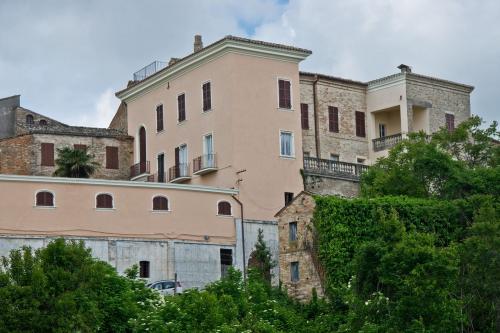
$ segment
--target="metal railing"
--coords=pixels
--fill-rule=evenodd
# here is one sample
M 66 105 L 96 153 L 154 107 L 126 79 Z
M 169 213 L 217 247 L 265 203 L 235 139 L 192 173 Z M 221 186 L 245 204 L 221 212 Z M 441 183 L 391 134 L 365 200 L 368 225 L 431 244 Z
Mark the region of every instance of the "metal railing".
M 154 74 L 164 68 L 167 67 L 167 62 L 155 61 L 150 64 L 139 70 L 133 74 L 133 77 L 134 81 L 140 81 Z
M 205 154 L 193 159 L 193 173 L 207 169 L 215 169 L 217 168 L 216 159 L 216 154 Z
M 156 173 L 149 176 L 148 177 L 147 182 L 165 183 L 166 183 L 167 179 L 165 171 L 164 173 Z
M 189 164 L 187 163 L 183 163 L 181 164 L 175 165 L 170 168 L 169 167 L 168 176 L 168 181 L 171 182 L 179 178 L 188 178 L 190 177 L 189 168 Z
M 143 161 L 145 162 L 140 162 L 135 164 L 130 167 L 130 177 L 133 178 L 142 174 L 146 174 L 150 172 L 150 162 L 148 161 Z
M 345 178 L 355 180 L 359 180 L 362 173 L 368 170 L 368 166 L 362 164 L 337 161 L 324 159 L 320 159 L 312 157 L 304 157 L 304 171 L 307 173 L 311 173 L 335 177 L 341 178 Z
M 397 134 L 391 135 L 374 139 L 372 140 L 373 142 L 373 150 L 376 151 L 380 151 L 391 148 L 392 147 L 396 145 L 400 142 L 402 141 L 402 135 L 403 134 L 399 133 Z

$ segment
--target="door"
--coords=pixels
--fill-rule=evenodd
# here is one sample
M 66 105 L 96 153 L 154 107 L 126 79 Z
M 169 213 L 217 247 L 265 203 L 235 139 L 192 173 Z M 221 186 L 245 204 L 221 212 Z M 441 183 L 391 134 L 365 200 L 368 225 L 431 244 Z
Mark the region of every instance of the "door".
M 157 158 L 157 166 L 158 178 L 158 182 L 165 182 L 165 178 L 164 161 L 164 154 L 159 154 Z
M 144 127 L 141 127 L 139 131 L 139 157 L 140 169 L 140 173 L 142 173 L 146 172 L 146 131 Z
M 204 168 L 209 167 L 213 167 L 214 163 L 213 146 L 213 138 L 212 134 L 209 134 L 204 136 L 203 148 L 204 150 L 204 156 L 202 159 L 203 164 L 202 167 Z
M 379 125 L 379 136 L 380 138 L 384 138 L 386 135 L 386 125 L 381 123 Z

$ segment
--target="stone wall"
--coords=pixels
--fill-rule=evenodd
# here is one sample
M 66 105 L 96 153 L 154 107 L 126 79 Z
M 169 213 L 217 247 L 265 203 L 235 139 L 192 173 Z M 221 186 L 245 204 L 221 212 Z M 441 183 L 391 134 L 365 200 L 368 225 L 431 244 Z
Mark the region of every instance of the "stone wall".
M 360 190 L 360 186 L 359 181 L 348 180 L 325 176 L 310 175 L 306 174 L 304 177 L 304 186 L 306 191 L 316 194 L 323 195 L 333 195 L 352 198 L 359 196 Z
M 41 143 L 54 143 L 55 153 L 55 158 L 57 158 L 57 149 L 68 146 L 73 147 L 74 144 L 82 144 L 87 145 L 88 152 L 94 155 L 96 160 L 101 166 L 92 177 L 94 178 L 128 180 L 130 173 L 130 166 L 132 165 L 133 141 L 131 138 L 101 138 L 82 136 L 56 135 L 43 134 L 32 134 L 28 135 L 23 135 L 11 138 L 0 140 L 0 173 L 5 174 L 46 176 L 51 176 L 57 167 L 41 166 Z M 106 169 L 106 146 L 114 146 L 119 148 L 119 169 Z
M 21 135 L 23 136 L 11 137 L 13 138 L 0 139 L 0 174 L 28 175 L 31 174 L 31 162 L 33 159 L 33 136 L 29 135 Z
M 362 85 L 333 80 L 321 79 L 317 82 L 318 116 L 319 137 L 320 145 L 320 154 L 319 158 L 330 159 L 331 154 L 339 155 L 340 161 L 355 163 L 357 162 L 357 157 L 367 158 L 368 154 L 368 143 L 366 138 L 357 137 L 355 131 L 355 112 L 358 111 L 366 112 L 366 88 Z M 309 152 L 311 157 L 316 157 L 316 146 L 315 139 L 313 81 L 304 77 L 301 80 L 301 103 L 308 103 L 309 117 L 309 130 L 302 130 L 303 142 L 303 152 Z M 334 133 L 329 131 L 329 116 L 328 107 L 330 106 L 337 107 L 339 115 L 339 133 Z
M 15 110 L 15 135 L 19 135 L 26 134 L 30 132 L 30 130 L 44 130 L 48 129 L 53 130 L 59 130 L 59 131 L 67 129 L 69 126 L 54 120 L 22 107 L 17 107 Z M 27 124 L 26 119 L 28 115 L 32 116 L 34 121 L 33 124 Z M 46 120 L 46 125 L 40 125 L 41 120 Z
M 460 86 L 453 88 L 448 85 L 431 84 L 423 81 L 409 79 L 407 81 L 407 98 L 411 106 L 411 101 L 429 103 L 432 105 L 428 108 L 429 130 L 430 133 L 436 132 L 441 127 L 445 127 L 445 113 L 452 113 L 455 117 L 455 126 L 471 117 L 470 98 L 470 92 L 463 88 L 459 89 Z M 408 128 L 412 131 L 412 124 L 410 123 Z M 409 113 L 409 120 L 413 119 Z M 409 112 L 412 110 L 409 107 Z
M 316 264 L 318 262 L 314 254 L 312 217 L 314 212 L 315 204 L 313 197 L 305 192 L 301 192 L 290 205 L 286 207 L 278 214 L 279 245 L 279 256 L 280 280 L 282 284 L 286 289 L 289 295 L 301 301 L 306 301 L 311 299 L 313 289 L 316 289 L 318 296 L 322 297 L 324 293 L 320 277 L 317 270 Z M 299 262 L 299 280 L 296 282 L 291 282 L 291 262 Z M 297 222 L 297 240 L 293 241 L 289 239 L 289 222 Z
M 20 102 L 20 98 L 19 94 L 14 96 L 8 97 L 0 99 L 0 139 L 14 136 L 15 130 L 15 116 L 14 109 L 19 106 Z
M 118 108 L 116 113 L 113 118 L 109 126 L 110 129 L 115 129 L 120 131 L 124 133 L 128 133 L 127 109 L 127 104 L 126 106 L 125 102 L 121 102 L 121 103 Z

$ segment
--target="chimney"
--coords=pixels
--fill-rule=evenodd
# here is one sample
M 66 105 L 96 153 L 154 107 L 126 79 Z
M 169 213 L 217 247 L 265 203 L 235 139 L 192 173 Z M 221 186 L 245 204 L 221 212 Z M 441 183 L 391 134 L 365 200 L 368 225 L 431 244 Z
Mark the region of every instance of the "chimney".
M 200 35 L 195 35 L 194 38 L 194 52 L 196 52 L 200 51 L 203 47 L 202 36 Z
M 179 59 L 180 58 L 175 58 L 173 57 L 169 60 L 168 65 L 169 66 L 170 66 L 176 63 Z
M 411 67 L 407 65 L 403 64 L 402 64 L 397 67 L 397 68 L 401 70 L 401 73 L 411 73 L 412 71 Z

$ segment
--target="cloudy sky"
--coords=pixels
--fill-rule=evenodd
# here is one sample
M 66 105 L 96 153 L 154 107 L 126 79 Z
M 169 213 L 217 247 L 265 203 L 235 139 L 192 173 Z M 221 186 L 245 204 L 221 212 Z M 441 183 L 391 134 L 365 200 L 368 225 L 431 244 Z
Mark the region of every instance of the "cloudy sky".
M 0 0 L 0 98 L 20 93 L 22 106 L 72 125 L 107 126 L 119 103 L 113 93 L 124 87 L 134 72 L 152 61 L 184 56 L 192 51 L 193 34 L 202 34 L 205 45 L 229 34 L 304 47 L 312 50 L 314 54 L 301 64 L 301 69 L 365 81 L 397 72 L 396 66 L 402 63 L 411 65 L 416 72 L 473 85 L 477 88 L 472 95 L 472 111 L 488 121 L 499 120 L 500 76 L 500 0 L 494 0 L 226 0 L 138 1 L 128 0 L 44 1 Z

